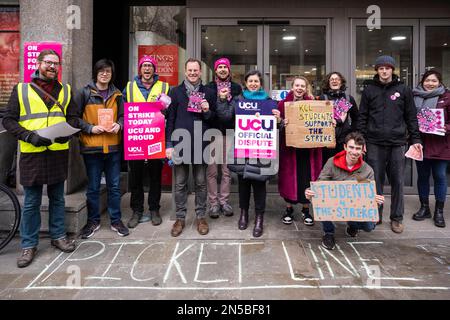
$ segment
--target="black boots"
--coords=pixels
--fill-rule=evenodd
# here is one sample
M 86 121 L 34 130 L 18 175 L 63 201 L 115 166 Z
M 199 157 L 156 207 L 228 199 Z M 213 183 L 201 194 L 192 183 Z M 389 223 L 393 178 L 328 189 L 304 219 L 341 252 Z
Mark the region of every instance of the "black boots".
M 438 201 L 436 201 L 436 203 L 435 208 L 433 220 L 434 219 L 435 226 L 440 227 L 445 227 L 444 212 L 443 213 L 444 206 L 444 202 Z
M 256 213 L 255 220 L 255 225 L 253 231 L 253 236 L 256 237 L 260 237 L 263 233 L 263 221 L 264 213 Z
M 240 218 L 238 223 L 238 227 L 240 230 L 244 230 L 247 229 L 249 216 L 248 209 L 247 210 L 243 209 L 241 209 L 241 213 Z
M 429 201 L 428 199 L 424 199 L 420 198 L 421 206 L 419 210 L 413 215 L 413 219 L 417 221 L 421 221 L 428 218 L 431 218 L 431 214 L 429 206 Z

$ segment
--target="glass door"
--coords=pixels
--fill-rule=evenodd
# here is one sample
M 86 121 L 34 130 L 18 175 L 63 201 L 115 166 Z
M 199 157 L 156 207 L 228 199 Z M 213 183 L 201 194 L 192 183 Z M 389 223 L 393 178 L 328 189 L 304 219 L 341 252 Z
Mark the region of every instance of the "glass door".
M 321 84 L 325 76 L 328 63 L 326 51 L 328 40 L 327 28 L 328 20 L 291 20 L 289 25 L 271 25 L 269 20 L 264 29 L 265 36 L 264 69 L 266 78 L 267 90 L 271 93 L 273 98 L 279 100 L 284 97 L 291 87 L 293 77 L 298 76 L 303 76 L 307 78 L 312 85 L 313 95 L 320 95 Z

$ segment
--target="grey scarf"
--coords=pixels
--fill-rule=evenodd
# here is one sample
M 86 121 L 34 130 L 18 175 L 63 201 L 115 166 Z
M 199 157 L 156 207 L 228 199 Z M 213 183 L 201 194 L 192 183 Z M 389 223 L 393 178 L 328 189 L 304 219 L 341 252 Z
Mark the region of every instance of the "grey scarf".
M 420 84 L 411 92 L 413 92 L 414 100 L 416 107 L 418 111 L 424 108 L 426 108 L 435 109 L 440 95 L 441 95 L 445 93 L 445 87 L 441 84 L 437 89 L 430 91 L 426 91 Z
M 198 92 L 200 88 L 201 82 L 202 84 L 201 80 L 196 84 L 195 85 L 186 80 L 184 80 L 184 84 L 187 92 L 188 97 L 190 96 L 192 92 Z

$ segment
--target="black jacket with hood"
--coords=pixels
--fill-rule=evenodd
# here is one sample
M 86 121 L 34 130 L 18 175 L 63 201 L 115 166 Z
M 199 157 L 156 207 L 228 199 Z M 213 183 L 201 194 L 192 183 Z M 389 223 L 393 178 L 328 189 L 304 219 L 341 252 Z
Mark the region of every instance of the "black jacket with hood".
M 380 82 L 378 74 L 374 78 L 363 91 L 360 104 L 358 124 L 357 128 L 364 136 L 369 143 L 385 146 L 401 146 L 406 145 L 409 139 L 410 144 L 421 143 L 420 135 L 414 102 L 411 89 L 409 88 L 395 75 L 390 83 L 385 84 Z

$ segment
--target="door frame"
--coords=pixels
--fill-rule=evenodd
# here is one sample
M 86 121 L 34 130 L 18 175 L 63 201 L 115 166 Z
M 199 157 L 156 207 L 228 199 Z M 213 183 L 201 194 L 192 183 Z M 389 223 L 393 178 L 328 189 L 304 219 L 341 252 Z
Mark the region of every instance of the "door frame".
M 425 44 L 426 46 L 426 27 L 431 26 L 437 26 L 450 27 L 450 19 L 419 19 L 420 29 L 420 34 L 419 38 L 420 44 L 419 46 L 420 50 L 419 54 L 420 58 L 419 63 L 419 69 L 417 79 L 417 83 L 419 83 L 425 69 L 426 65 L 426 49 Z

